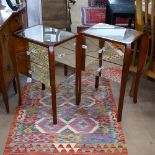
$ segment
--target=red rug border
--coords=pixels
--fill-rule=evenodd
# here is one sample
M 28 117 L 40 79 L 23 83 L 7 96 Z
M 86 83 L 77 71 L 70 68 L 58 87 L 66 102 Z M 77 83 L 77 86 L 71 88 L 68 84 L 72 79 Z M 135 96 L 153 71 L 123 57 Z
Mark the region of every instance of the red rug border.
M 94 153 L 96 154 L 89 153 L 85 154 L 81 153 L 34 153 L 36 152 L 32 153 L 11 153 L 7 152 L 7 150 L 9 143 L 11 139 L 12 138 L 10 138 L 13 132 L 13 127 L 14 127 L 16 123 L 17 117 L 19 115 L 20 107 L 22 106 L 17 106 L 16 108 L 15 115 L 13 117 L 9 131 L 9 132 L 5 146 L 4 150 L 3 155 L 60 155 L 58 154 L 65 155 L 128 155 L 128 152 L 127 147 L 126 147 L 122 149 L 122 153 L 118 152 L 116 153 L 108 152 L 108 154 L 106 153 L 103 154 L 103 152 L 101 153 Z M 111 86 L 110 81 L 102 77 L 99 78 L 102 79 L 106 82 L 108 83 L 109 87 L 109 92 L 112 97 L 113 105 L 112 103 L 112 108 L 117 115 L 117 105 L 114 98 L 114 95 L 113 95 Z M 121 136 L 122 135 L 121 139 L 122 137 L 122 143 L 126 145 L 125 134 L 124 136 L 123 129 L 121 123 L 122 122 L 118 122 L 118 128 L 120 132 Z M 27 89 L 24 88 L 27 87 L 27 83 L 25 82 L 22 91 L 23 89 L 22 96 L 23 97 L 23 94 L 25 98 L 22 98 L 22 101 L 26 98 L 25 97 L 24 93 Z M 59 85 L 60 84 L 64 82 L 64 81 L 60 83 L 56 86 L 58 87 Z M 121 148 L 121 143 L 120 146 Z

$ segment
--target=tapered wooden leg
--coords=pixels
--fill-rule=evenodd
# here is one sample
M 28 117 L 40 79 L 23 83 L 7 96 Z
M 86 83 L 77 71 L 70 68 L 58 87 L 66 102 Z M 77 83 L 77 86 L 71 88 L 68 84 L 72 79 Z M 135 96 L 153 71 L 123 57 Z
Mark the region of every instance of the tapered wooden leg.
M 137 51 L 138 44 L 138 40 L 137 39 L 134 43 L 134 46 L 132 55 L 132 59 L 131 66 L 135 66 L 136 55 Z M 133 80 L 129 94 L 131 98 L 132 96 L 133 98 L 135 84 L 135 78 L 133 78 Z
M 84 40 L 82 35 L 80 34 L 79 34 L 76 39 L 76 87 L 75 85 L 76 89 L 76 104 L 79 105 L 81 100 L 81 70 L 83 69 L 82 64 L 83 63 L 86 63 L 84 62 L 85 60 L 86 59 L 82 59 L 82 54 L 83 50 L 82 47 Z
M 137 78 L 133 77 L 133 79 L 130 91 L 129 93 L 130 97 L 133 97 L 134 95 L 135 83 L 135 79 Z
M 131 50 L 130 48 L 132 47 L 126 47 L 125 50 L 124 60 L 123 62 L 122 75 L 121 82 L 120 93 L 119 97 L 118 110 L 118 122 L 120 122 L 122 118 L 122 113 L 124 100 L 126 85 L 128 76 L 130 63 L 131 57 Z
M 50 70 L 49 68 L 50 72 L 50 78 L 51 92 L 52 107 L 53 119 L 53 123 L 56 124 L 57 124 L 57 114 L 56 99 L 56 89 L 55 74 L 55 59 L 54 52 L 54 48 L 55 47 L 51 46 L 49 48 L 49 62 Z
M 2 64 L 3 60 L 2 54 L 0 51 L 0 61 L 1 59 L 0 64 L 0 74 L 1 72 L 0 79 L 0 83 L 1 87 L 0 85 L 0 91 L 2 94 L 4 103 L 6 108 L 6 112 L 9 113 L 9 105 L 8 98 L 7 89 L 5 81 L 4 73 L 3 69 L 4 67 L 3 66 L 3 62 Z
M 85 66 L 86 54 L 86 50 L 87 49 L 83 48 L 81 50 L 81 68 L 84 72 L 85 70 Z M 86 45 L 87 47 L 86 43 L 86 39 L 83 37 L 81 37 L 82 41 L 81 39 L 81 48 L 82 46 L 82 45 Z
M 137 67 L 137 71 L 135 77 L 133 79 L 131 90 L 132 94 L 130 95 L 133 95 L 133 102 L 136 103 L 137 103 L 137 99 L 138 89 L 140 81 L 140 79 L 145 63 L 147 55 L 147 53 L 149 46 L 149 38 L 147 34 L 145 34 L 142 36 L 140 49 L 138 62 Z
M 17 92 L 17 90 L 15 76 L 13 79 L 13 87 L 16 94 Z
M 45 90 L 46 87 L 44 83 L 41 83 L 42 87 L 42 90 Z
M 133 101 L 135 103 L 137 103 L 137 99 L 138 89 L 140 81 L 141 74 L 137 74 L 135 80 L 134 92 Z
M 20 82 L 19 78 L 18 71 L 16 71 L 16 76 L 15 74 L 17 83 L 18 95 L 18 105 L 20 106 L 22 103 L 22 97 L 21 93 Z
M 116 17 L 113 15 L 112 14 L 111 20 L 111 24 L 114 25 L 116 24 Z
M 96 73 L 99 75 L 96 75 L 95 80 L 95 88 L 98 89 L 99 83 L 99 78 L 101 75 L 101 71 L 98 72 L 100 73 Z M 102 67 L 102 58 L 103 50 L 102 53 L 99 53 L 99 68 Z
M 137 73 L 135 74 L 137 75 L 134 75 L 131 87 L 130 92 L 130 96 L 133 97 L 133 102 L 136 103 L 137 103 L 137 99 L 138 89 L 140 78 L 141 75 Z
M 11 59 L 13 66 L 13 68 L 15 76 L 16 84 L 18 92 L 18 105 L 21 105 L 22 101 L 21 91 L 20 84 L 19 76 L 18 72 L 18 68 L 16 58 L 15 44 L 14 37 L 12 36 L 10 36 L 9 41 L 10 51 L 9 49 Z
M 98 89 L 99 83 L 99 75 L 96 75 L 95 80 L 95 88 Z
M 132 16 L 129 20 L 128 24 L 128 28 L 131 28 L 133 19 L 135 18 L 133 17 Z
M 106 6 L 106 14 L 105 23 L 110 24 L 111 24 L 111 14 L 108 3 Z
M 96 74 L 95 83 L 95 88 L 98 89 L 99 83 L 99 77 L 101 76 L 101 72 L 100 70 L 97 76 Z M 99 68 L 103 67 L 102 66 L 102 62 L 103 50 L 102 51 L 102 52 L 98 54 L 99 62 Z M 101 39 L 99 41 L 99 47 L 101 50 L 104 46 L 105 41 Z
M 68 74 L 68 66 L 64 64 L 64 75 L 67 76 Z

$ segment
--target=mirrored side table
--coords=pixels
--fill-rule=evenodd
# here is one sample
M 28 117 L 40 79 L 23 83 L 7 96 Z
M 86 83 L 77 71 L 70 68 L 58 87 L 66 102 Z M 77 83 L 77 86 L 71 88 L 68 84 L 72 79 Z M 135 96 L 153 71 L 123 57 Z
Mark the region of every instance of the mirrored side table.
M 55 47 L 68 41 L 72 39 L 76 38 L 76 35 L 73 33 L 57 29 L 50 27 L 46 27 L 42 25 L 37 25 L 17 32 L 16 31 L 15 36 L 30 43 L 31 46 L 29 46 L 29 51 L 27 51 L 27 56 L 31 58 L 29 59 L 29 63 L 31 67 L 31 71 L 28 73 L 32 74 L 32 78 L 36 79 L 37 80 L 50 86 L 51 88 L 52 111 L 53 117 L 53 123 L 57 125 L 57 117 L 56 98 L 56 91 L 55 72 Z M 49 83 L 44 80 L 42 79 L 49 79 Z M 39 45 L 40 49 L 38 51 L 38 47 Z M 37 73 L 40 71 L 40 74 Z
M 102 58 L 102 54 L 104 54 L 104 45 L 105 41 L 111 42 L 115 44 L 116 43 L 124 46 L 124 57 L 122 67 L 122 73 L 120 90 L 118 108 L 118 121 L 121 121 L 122 117 L 123 104 L 124 100 L 125 93 L 127 80 L 128 76 L 131 58 L 131 45 L 135 42 L 139 40 L 142 40 L 141 44 L 145 47 L 147 47 L 148 38 L 147 37 L 144 33 L 134 30 L 107 24 L 100 23 L 93 26 L 82 32 L 78 35 L 77 42 L 77 50 L 78 52 L 77 57 L 78 62 L 77 63 L 77 70 L 76 74 L 77 80 L 77 84 L 76 95 L 77 93 L 76 101 L 77 105 L 80 104 L 81 96 L 81 70 L 85 68 L 85 57 L 88 56 L 86 52 L 87 46 L 85 43 L 87 38 L 94 38 L 99 40 L 99 47 L 98 56 L 99 64 L 98 73 L 96 76 L 95 87 L 98 88 L 99 80 L 100 75 L 101 77 L 102 63 L 103 59 Z M 140 70 L 138 71 L 138 75 L 140 74 L 142 70 L 142 66 L 139 66 L 142 64 L 138 63 Z M 140 52 L 144 53 L 144 51 L 143 47 L 142 49 L 141 47 Z

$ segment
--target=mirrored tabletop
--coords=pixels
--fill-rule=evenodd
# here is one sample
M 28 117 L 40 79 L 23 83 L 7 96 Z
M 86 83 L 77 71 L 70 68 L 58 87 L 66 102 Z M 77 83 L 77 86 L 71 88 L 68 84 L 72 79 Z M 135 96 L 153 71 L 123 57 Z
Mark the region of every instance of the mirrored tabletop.
M 71 37 L 75 36 L 75 34 L 70 32 L 65 31 L 50 27 L 48 27 L 41 25 L 35 25 L 37 26 L 30 27 L 21 31 L 15 33 L 15 35 L 21 38 L 23 38 L 39 43 L 51 46 L 56 44 L 62 41 L 70 38 Z
M 142 32 L 137 31 L 135 30 L 122 27 L 106 24 L 100 23 L 98 24 L 97 24 L 93 26 L 82 32 L 82 34 L 83 34 L 94 37 L 101 38 L 102 38 L 109 41 L 113 41 L 124 44 L 130 44 L 136 40 L 136 39 L 142 35 Z

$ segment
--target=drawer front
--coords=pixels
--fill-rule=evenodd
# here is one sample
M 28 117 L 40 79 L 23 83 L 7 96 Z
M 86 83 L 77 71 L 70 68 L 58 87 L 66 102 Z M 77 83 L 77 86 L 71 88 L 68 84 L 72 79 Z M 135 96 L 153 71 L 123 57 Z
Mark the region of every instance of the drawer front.
M 49 68 L 46 68 L 35 63 L 36 62 L 31 62 L 32 77 L 32 78 L 45 84 L 48 86 L 50 86 L 49 73 L 50 75 Z
M 49 69 L 49 64 L 48 53 L 48 49 L 39 45 L 33 44 L 34 43 L 29 43 L 29 52 L 31 52 L 30 57 L 31 61 L 36 63 L 37 64 L 42 65 L 40 66 L 48 67 Z
M 48 53 L 48 49 L 39 45 L 33 44 L 34 43 L 29 43 L 30 60 L 31 64 L 32 78 L 41 82 L 47 85 L 48 86 L 50 86 L 49 77 L 50 72 L 49 71 L 49 64 Z

